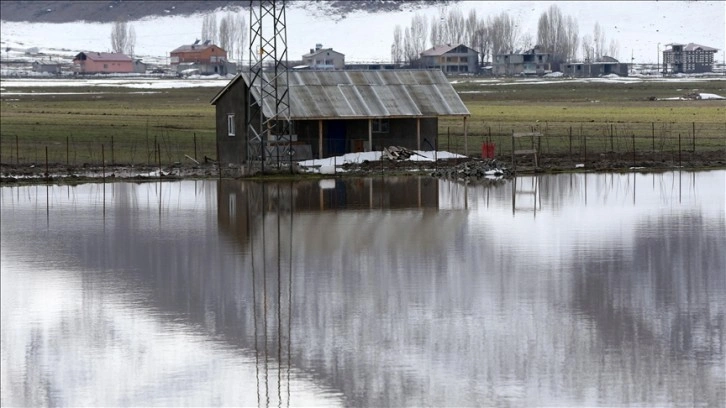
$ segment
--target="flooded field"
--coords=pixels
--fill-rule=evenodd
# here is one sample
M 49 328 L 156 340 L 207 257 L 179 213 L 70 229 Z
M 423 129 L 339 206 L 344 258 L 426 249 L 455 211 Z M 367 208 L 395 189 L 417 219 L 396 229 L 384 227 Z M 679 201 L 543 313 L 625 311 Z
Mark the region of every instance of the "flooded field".
M 1 405 L 5 406 L 584 406 L 725 406 L 726 390 L 726 170 L 648 174 L 567 174 L 525 177 L 488 186 L 468 186 L 425 177 L 378 177 L 271 183 L 229 180 L 1 187 Z

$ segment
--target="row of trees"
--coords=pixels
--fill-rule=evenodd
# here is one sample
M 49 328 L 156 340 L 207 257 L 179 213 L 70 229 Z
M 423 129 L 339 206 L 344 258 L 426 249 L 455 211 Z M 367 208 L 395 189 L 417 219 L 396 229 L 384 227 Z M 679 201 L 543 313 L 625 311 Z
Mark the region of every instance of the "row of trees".
M 217 22 L 216 15 L 212 13 L 208 14 L 203 17 L 201 34 L 202 41 L 209 41 L 217 45 L 227 51 L 229 59 L 242 59 L 247 46 L 247 28 L 246 21 L 242 14 L 235 14 L 230 12 L 223 16 L 217 27 Z M 111 41 L 111 49 L 116 53 L 122 53 L 133 56 L 136 43 L 136 37 L 134 28 L 126 21 L 118 20 L 112 26 L 110 39 Z
M 217 45 L 226 51 L 230 60 L 236 59 L 240 60 L 244 58 L 244 53 L 247 48 L 247 26 L 245 18 L 241 13 L 236 13 L 229 12 L 221 18 L 217 26 L 217 19 L 214 13 L 207 14 L 203 17 L 201 35 L 202 41 L 209 41 Z
M 431 47 L 447 44 L 465 44 L 479 53 L 482 63 L 499 54 L 513 53 L 517 48 L 530 49 L 537 45 L 542 53 L 550 53 L 554 63 L 575 60 L 581 44 L 583 60 L 596 61 L 607 55 L 616 57 L 618 50 L 617 42 L 611 41 L 609 49 L 605 47 L 605 33 L 597 22 L 592 36 L 586 35 L 580 40 L 577 20 L 573 17 L 564 15 L 554 3 L 547 11 L 543 12 L 538 21 L 536 43 L 529 33 L 521 34 L 516 20 L 506 12 L 485 18 L 477 16 L 476 10 L 472 8 L 466 18 L 459 9 L 452 9 L 447 12 L 442 9 L 439 16 L 434 16 L 428 21 L 425 16 L 417 14 L 412 17 L 410 27 L 403 28 L 398 24 L 394 30 L 391 48 L 391 58 L 394 63 L 411 63 L 419 59 L 421 53 Z

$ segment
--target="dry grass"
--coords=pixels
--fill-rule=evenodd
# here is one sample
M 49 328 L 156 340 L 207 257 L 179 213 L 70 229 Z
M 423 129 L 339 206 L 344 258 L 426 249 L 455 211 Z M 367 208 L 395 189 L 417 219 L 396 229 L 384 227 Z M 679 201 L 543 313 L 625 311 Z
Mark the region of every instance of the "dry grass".
M 439 148 L 459 152 L 477 153 L 482 142 L 494 142 L 500 154 L 511 149 L 511 133 L 536 130 L 547 135 L 539 144 L 543 153 L 560 153 L 586 148 L 592 151 L 621 152 L 644 149 L 665 151 L 677 149 L 680 134 L 682 149 L 715 150 L 726 148 L 726 100 L 678 101 L 650 101 L 650 97 L 676 97 L 694 91 L 726 95 L 726 80 L 715 80 L 692 82 L 668 81 L 625 84 L 587 83 L 563 81 L 547 84 L 529 84 L 522 81 L 505 85 L 479 82 L 458 82 L 454 85 L 472 114 L 468 122 L 469 139 L 464 141 L 462 120 L 441 119 L 439 129 Z M 81 95 L 25 95 L 2 98 L 0 114 L 0 163 L 41 163 L 48 147 L 50 161 L 76 166 L 86 163 L 100 163 L 102 155 L 108 163 L 150 164 L 161 158 L 163 162 L 182 162 L 188 154 L 196 157 L 216 156 L 214 108 L 209 102 L 219 89 L 213 88 L 168 89 L 155 93 L 141 93 L 133 88 L 72 88 Z M 43 93 L 67 92 L 68 88 L 43 88 Z M 31 93 L 36 89 L 12 89 Z

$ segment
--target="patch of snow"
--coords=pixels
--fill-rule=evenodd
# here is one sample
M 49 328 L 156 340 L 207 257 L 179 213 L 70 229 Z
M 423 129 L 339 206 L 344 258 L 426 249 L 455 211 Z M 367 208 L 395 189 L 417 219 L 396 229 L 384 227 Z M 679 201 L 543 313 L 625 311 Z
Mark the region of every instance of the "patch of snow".
M 565 75 L 561 72 L 552 72 L 544 75 L 544 77 L 549 78 L 557 78 L 562 77 Z
M 328 174 L 332 174 L 345 171 L 340 166 L 347 164 L 358 164 L 366 162 L 376 162 L 381 160 L 382 151 L 372 151 L 368 152 L 348 153 L 341 156 L 330 157 L 321 159 L 314 159 L 298 162 L 298 164 L 303 171 L 311 173 Z M 433 162 L 439 159 L 466 158 L 466 156 L 444 151 L 422 151 L 416 150 L 417 155 L 412 156 L 406 160 L 413 161 L 424 161 Z
M 188 79 L 137 78 L 102 79 L 87 78 L 81 79 L 26 79 L 4 78 L 0 79 L 0 85 L 5 89 L 10 88 L 29 87 L 123 87 L 141 89 L 167 89 L 178 88 L 209 87 L 222 88 L 228 84 L 230 78 L 216 76 L 208 78 L 201 75 L 200 77 Z

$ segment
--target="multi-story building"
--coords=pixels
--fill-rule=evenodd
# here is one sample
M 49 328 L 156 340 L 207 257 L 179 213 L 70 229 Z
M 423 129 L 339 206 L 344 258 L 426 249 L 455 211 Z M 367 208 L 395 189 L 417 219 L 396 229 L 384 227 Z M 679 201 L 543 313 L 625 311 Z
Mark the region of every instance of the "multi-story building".
M 517 75 L 542 75 L 546 73 L 551 72 L 552 68 L 551 59 L 551 54 L 540 52 L 539 46 L 526 51 L 517 51 L 513 53 L 495 55 L 493 67 L 493 74 L 506 76 Z
M 190 45 L 183 45 L 170 52 L 170 63 L 179 72 L 191 70 L 197 71 L 201 74 L 215 74 L 224 75 L 236 72 L 236 66 L 227 60 L 227 52 L 223 49 L 207 40 L 201 44 L 199 40 Z
M 307 68 L 316 70 L 325 69 L 333 69 L 340 70 L 345 68 L 345 58 L 344 54 L 335 51 L 331 48 L 322 48 L 322 44 L 318 43 L 314 49 L 310 49 L 310 52 L 302 56 L 303 63 Z
M 561 72 L 567 76 L 578 77 L 596 77 L 614 74 L 621 76 L 628 76 L 630 66 L 626 63 L 620 63 L 617 59 L 604 55 L 600 61 L 592 62 L 588 61 L 584 62 L 579 62 L 565 63 L 561 64 Z
M 439 45 L 425 51 L 420 54 L 420 63 L 423 68 L 437 68 L 442 70 L 446 75 L 457 74 L 475 74 L 479 72 L 478 56 L 478 52 L 462 44 L 454 45 L 449 44 L 445 45 Z
M 673 44 L 666 44 L 666 48 L 663 52 L 663 58 L 662 69 L 663 73 L 695 73 L 712 72 L 714 56 L 718 49 L 693 43 L 683 44 L 671 43 Z

